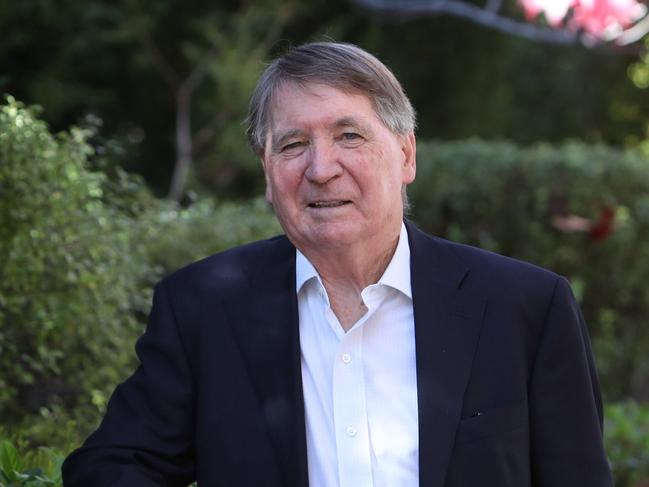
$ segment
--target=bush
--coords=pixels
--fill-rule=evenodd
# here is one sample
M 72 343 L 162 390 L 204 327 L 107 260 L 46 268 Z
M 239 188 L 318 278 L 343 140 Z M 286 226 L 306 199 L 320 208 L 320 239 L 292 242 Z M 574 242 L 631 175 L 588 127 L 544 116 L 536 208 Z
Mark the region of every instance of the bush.
M 85 140 L 87 133 L 74 128 L 69 133 L 52 136 L 44 123 L 35 118 L 33 111 L 10 99 L 0 110 L 0 260 L 0 369 L 0 416 L 11 421 L 38 410 L 44 404 L 73 404 L 84 392 L 105 390 L 107 384 L 114 384 L 120 377 L 119 373 L 132 359 L 131 347 L 124 339 L 141 329 L 135 314 L 146 310 L 149 297 L 139 292 L 139 282 L 152 270 L 143 257 L 141 245 L 134 237 L 134 221 L 103 202 L 102 187 L 106 178 L 101 174 L 88 171 L 85 166 L 92 150 Z M 103 358 L 95 361 L 88 362 L 88 357 Z
M 567 276 L 571 281 L 593 335 L 595 354 L 607 400 L 618 400 L 630 395 L 649 398 L 649 338 L 645 326 L 649 310 L 649 199 L 649 161 L 640 153 L 575 143 L 553 146 L 542 144 L 526 148 L 509 143 L 468 140 L 455 142 L 422 142 L 418 148 L 418 175 L 409 192 L 415 221 L 432 233 L 533 262 Z
M 36 452 L 31 452 L 21 455 L 11 442 L 4 440 L 0 442 L 0 487 L 62 487 L 61 468 L 64 457 L 57 451 L 47 448 L 43 448 Z
M 646 487 L 649 483 L 649 405 L 630 401 L 607 405 L 606 409 L 605 428 L 606 449 L 614 476 L 616 486 L 621 487 Z
M 212 254 L 245 243 L 281 233 L 281 227 L 262 198 L 243 203 L 226 202 L 218 204 L 211 200 L 204 199 L 187 208 L 181 208 L 169 202 L 159 202 L 158 207 L 141 218 L 146 224 L 146 253 L 148 261 L 163 273 L 168 273 L 188 263 Z
M 217 250 L 278 232 L 278 226 L 269 210 L 260 202 L 218 205 L 204 200 L 186 208 L 153 197 L 141 181 L 118 170 L 109 178 L 103 173 L 89 170 L 89 166 L 98 166 L 97 155 L 87 142 L 90 132 L 74 128 L 70 132 L 53 136 L 35 112 L 10 98 L 0 111 L 0 303 L 0 415 L 7 431 L 18 431 L 34 445 L 66 445 L 71 441 L 61 424 L 71 424 L 83 437 L 96 425 L 111 391 L 135 366 L 134 341 L 143 330 L 150 303 L 152 285 L 162 274 Z

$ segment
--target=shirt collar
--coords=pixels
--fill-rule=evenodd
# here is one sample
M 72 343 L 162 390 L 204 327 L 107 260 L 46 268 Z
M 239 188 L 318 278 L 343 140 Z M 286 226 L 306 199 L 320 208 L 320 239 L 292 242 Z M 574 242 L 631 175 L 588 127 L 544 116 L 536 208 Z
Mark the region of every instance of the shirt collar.
M 314 278 L 319 280 L 319 276 L 315 268 L 307 258 L 296 247 L 296 290 L 298 294 L 304 285 L 304 284 Z
M 399 240 L 394 254 L 384 273 L 377 283 L 389 286 L 405 294 L 408 298 L 412 299 L 410 267 L 410 250 L 407 231 L 402 221 Z
M 412 294 L 410 278 L 410 250 L 407 231 L 402 221 L 398 244 L 391 260 L 377 284 L 388 286 L 398 290 L 412 300 Z M 296 291 L 299 293 L 304 284 L 314 278 L 320 280 L 319 276 L 315 268 L 307 258 L 296 248 Z

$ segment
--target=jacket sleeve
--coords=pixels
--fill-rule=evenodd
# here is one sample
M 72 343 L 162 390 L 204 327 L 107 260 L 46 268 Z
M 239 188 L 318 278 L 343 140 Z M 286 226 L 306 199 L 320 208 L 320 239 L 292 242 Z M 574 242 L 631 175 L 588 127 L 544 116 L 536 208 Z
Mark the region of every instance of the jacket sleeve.
M 587 486 L 592 487 L 612 487 L 613 483 L 602 440 L 602 402 L 586 325 L 567 281 L 563 278 L 558 278 L 537 348 L 529 388 L 532 483 L 535 487 Z
M 140 364 L 133 375 L 116 388 L 108 404 L 107 412 L 100 426 L 86 441 L 83 446 L 69 456 L 62 467 L 65 487 L 128 487 L 185 486 L 195 480 L 194 459 L 194 380 L 166 289 L 164 280 L 156 288 L 146 333 L 138 341 L 136 349 Z

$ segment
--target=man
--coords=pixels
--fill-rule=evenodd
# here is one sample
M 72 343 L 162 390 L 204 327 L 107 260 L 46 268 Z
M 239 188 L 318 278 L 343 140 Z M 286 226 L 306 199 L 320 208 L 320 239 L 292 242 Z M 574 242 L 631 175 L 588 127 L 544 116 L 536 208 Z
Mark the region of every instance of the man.
M 266 195 L 287 235 L 230 250 L 186 267 L 158 283 L 147 331 L 136 346 L 142 364 L 130 379 L 116 389 L 101 427 L 63 465 L 65 486 L 182 486 L 198 478 L 199 486 L 438 487 L 609 487 L 612 483 L 601 439 L 602 410 L 599 389 L 585 324 L 565 279 L 531 265 L 425 235 L 403 217 L 405 187 L 416 178 L 415 114 L 397 79 L 378 60 L 355 45 L 316 42 L 293 49 L 266 68 L 250 101 L 248 133 L 252 147 L 261 158 L 267 183 Z

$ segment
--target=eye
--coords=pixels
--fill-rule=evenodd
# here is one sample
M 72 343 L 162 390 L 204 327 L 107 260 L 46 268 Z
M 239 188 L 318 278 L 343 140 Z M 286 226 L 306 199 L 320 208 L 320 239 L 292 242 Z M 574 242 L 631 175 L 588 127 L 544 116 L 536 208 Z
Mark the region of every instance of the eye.
M 282 146 L 280 151 L 283 152 L 294 152 L 298 150 L 305 145 L 303 141 L 296 141 L 284 145 Z
M 365 139 L 359 134 L 355 132 L 344 132 L 339 136 L 339 140 L 345 147 L 354 148 L 361 145 Z
M 361 138 L 361 137 L 359 134 L 351 132 L 346 132 L 342 134 L 343 141 L 344 140 L 355 140 Z

